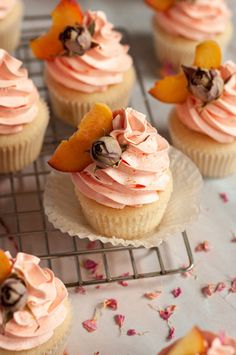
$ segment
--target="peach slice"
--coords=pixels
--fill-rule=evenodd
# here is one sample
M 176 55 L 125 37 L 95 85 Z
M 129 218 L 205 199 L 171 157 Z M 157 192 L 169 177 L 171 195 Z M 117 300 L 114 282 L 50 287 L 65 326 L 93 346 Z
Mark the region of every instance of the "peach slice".
M 96 103 L 93 107 L 84 117 L 81 121 L 77 131 L 70 137 L 68 141 L 62 141 L 54 153 L 52 157 L 48 162 L 50 166 L 57 170 L 64 172 L 78 172 L 82 170 L 89 165 L 92 161 L 90 156 L 89 151 L 93 142 L 102 136 L 110 133 L 112 129 L 112 121 L 113 117 L 112 112 L 108 106 L 101 103 Z
M 181 73 L 174 76 L 168 76 L 161 80 L 155 83 L 155 86 L 151 89 L 149 91 L 150 94 L 157 99 L 163 102 L 168 103 L 181 103 L 185 101 L 189 93 L 189 92 L 187 88 L 188 85 L 187 80 L 184 74 L 182 73 Z
M 60 33 L 64 30 L 66 26 L 71 26 L 82 23 L 83 15 L 80 7 L 76 0 L 61 0 L 57 7 L 55 9 L 52 14 L 52 26 L 47 33 L 32 41 L 31 41 L 30 45 L 33 52 L 36 57 L 43 60 L 48 60 L 52 59 L 63 51 L 63 46 L 59 38 Z
M 161 11 L 165 11 L 172 6 L 175 2 L 175 0 L 145 0 L 146 4 L 153 8 L 154 10 Z
M 194 66 L 206 69 L 212 69 L 212 68 L 216 69 L 220 67 L 222 60 L 222 54 L 221 49 L 217 43 L 218 42 L 216 42 L 212 40 L 208 40 L 201 43 L 196 47 L 195 54 Z
M 167 355 L 191 355 L 200 354 L 204 353 L 206 349 L 204 337 L 201 331 L 196 327 L 194 327 L 187 335 L 175 343 L 175 344 L 170 350 Z
M 12 266 L 8 258 L 3 250 L 0 250 L 0 283 L 1 283 L 9 276 L 11 272 Z

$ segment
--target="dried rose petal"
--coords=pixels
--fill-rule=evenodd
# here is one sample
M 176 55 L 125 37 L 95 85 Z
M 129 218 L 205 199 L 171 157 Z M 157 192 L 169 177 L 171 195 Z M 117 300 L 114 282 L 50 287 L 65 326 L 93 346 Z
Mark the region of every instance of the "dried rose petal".
M 145 293 L 144 296 L 145 297 L 151 300 L 154 299 L 158 298 L 161 294 L 163 292 L 159 291 L 157 291 L 153 292 Z
M 119 276 L 126 277 L 130 275 L 130 273 L 128 272 L 126 272 L 122 274 Z
M 85 269 L 90 270 L 95 270 L 97 267 L 98 265 L 99 264 L 94 261 L 90 259 L 86 259 L 88 260 L 84 260 L 83 265 Z
M 174 312 L 176 308 L 176 305 L 171 305 L 167 307 L 162 310 L 159 310 L 159 314 L 160 316 L 163 320 L 167 320 L 171 317 Z
M 104 307 L 105 307 L 109 308 L 113 310 L 117 310 L 118 305 L 116 300 L 114 299 L 108 299 L 104 301 Z
M 92 320 L 87 320 L 82 323 L 83 327 L 89 332 L 93 332 L 97 330 L 97 321 L 94 319 L 90 319 Z
M 80 294 L 86 294 L 86 290 L 83 286 L 79 286 L 75 288 L 75 293 Z
M 231 238 L 231 242 L 236 243 L 236 235 L 233 235 L 232 240 Z
M 95 274 L 95 279 L 98 280 L 103 280 L 104 276 L 103 274 Z
M 128 286 L 128 282 L 126 281 L 121 280 L 123 281 L 118 281 L 118 284 L 124 287 L 127 287 Z
M 210 249 L 209 242 L 207 241 L 206 241 L 199 243 L 195 248 L 195 252 L 203 252 L 201 251 L 208 252 Z
M 215 290 L 215 292 L 220 292 L 226 288 L 226 286 L 224 282 L 220 282 L 216 285 Z
M 120 314 L 118 314 L 114 316 L 115 323 L 119 326 L 120 329 L 123 325 L 125 318 L 125 316 Z
M 133 336 L 138 334 L 137 333 L 135 329 L 130 329 L 127 331 L 127 335 L 129 336 Z
M 228 195 L 224 192 L 220 193 L 219 194 L 219 195 L 223 202 L 226 203 L 229 201 Z
M 229 292 L 234 293 L 236 293 L 236 278 L 234 278 L 231 282 L 231 286 L 229 290 Z
M 171 291 L 172 295 L 176 298 L 180 296 L 182 293 L 182 289 L 179 287 L 176 288 Z
M 202 294 L 206 297 L 212 296 L 215 291 L 216 287 L 216 286 L 212 284 L 208 284 L 210 285 L 204 286 L 201 290 Z
M 195 269 L 194 267 L 190 269 L 190 270 L 182 272 L 181 275 L 182 277 L 186 278 L 192 276 L 195 278 L 197 278 L 195 274 Z M 181 265 L 181 268 L 186 268 L 186 265 Z
M 167 339 L 170 340 L 174 338 L 175 334 L 175 329 L 172 325 L 169 329 L 169 333 Z

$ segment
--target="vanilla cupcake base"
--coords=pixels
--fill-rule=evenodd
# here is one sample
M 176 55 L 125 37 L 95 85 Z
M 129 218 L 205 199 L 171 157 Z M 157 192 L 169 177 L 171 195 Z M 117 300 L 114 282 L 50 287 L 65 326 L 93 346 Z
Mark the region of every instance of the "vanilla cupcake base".
M 92 107 L 95 103 L 100 102 L 107 104 L 112 110 L 127 106 L 129 102 L 131 93 L 135 80 L 135 72 L 133 66 L 129 71 L 124 74 L 124 78 L 121 83 L 109 86 L 105 92 L 87 93 L 80 92 L 72 89 L 67 88 L 54 80 L 45 68 L 45 82 L 47 86 L 53 111 L 56 117 L 73 126 L 77 127 L 83 117 Z
M 66 306 L 68 314 L 62 324 L 57 327 L 54 331 L 53 336 L 45 343 L 41 345 L 31 349 L 19 351 L 13 351 L 2 349 L 0 347 L 0 354 L 3 355 L 63 355 L 67 342 L 71 327 L 72 321 L 72 316 L 71 307 L 68 301 L 66 301 Z
M 177 148 L 186 154 L 198 167 L 203 176 L 216 178 L 227 176 L 236 173 L 236 140 L 232 143 L 220 143 L 205 135 L 188 129 L 179 119 L 176 110 L 172 110 L 169 121 L 169 130 L 173 144 Z
M 21 0 L 17 0 L 12 10 L 7 15 L 4 19 L 0 19 L 0 48 L 4 49 L 10 53 L 14 51 L 17 47 L 19 45 L 21 33 L 21 26 L 23 14 L 23 4 Z
M 48 123 L 49 119 L 49 115 L 48 108 L 46 104 L 43 100 L 39 100 L 39 109 L 37 115 L 31 123 L 25 125 L 22 131 L 18 133 L 5 135 L 0 135 L 0 173 L 5 173 L 14 172 L 22 169 L 36 160 L 41 150 L 44 136 Z
M 194 61 L 194 55 L 196 46 L 203 41 L 195 41 L 181 37 L 181 36 L 176 37 L 167 33 L 159 26 L 155 17 L 154 16 L 153 23 L 154 45 L 156 56 L 162 65 L 168 63 L 172 65 L 174 69 L 178 70 L 181 64 L 188 65 L 192 65 Z M 224 50 L 227 46 L 231 39 L 233 34 L 233 27 L 230 21 L 224 33 L 217 35 L 213 38 L 220 46 Z
M 159 224 L 163 216 L 172 193 L 173 188 L 173 184 L 171 172 L 169 172 L 170 180 L 165 190 L 164 191 L 158 192 L 159 200 L 153 203 L 136 207 L 127 206 L 122 209 L 116 209 L 102 205 L 88 198 L 75 188 L 75 191 L 78 198 L 85 217 L 89 223 L 95 230 L 97 232 L 108 237 L 116 237 L 131 240 L 144 237 L 148 233 L 154 230 Z

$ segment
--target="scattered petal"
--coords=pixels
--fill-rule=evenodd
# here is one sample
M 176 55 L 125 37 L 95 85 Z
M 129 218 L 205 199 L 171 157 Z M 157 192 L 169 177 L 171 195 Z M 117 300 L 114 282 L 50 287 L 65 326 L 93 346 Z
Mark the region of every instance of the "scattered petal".
M 118 304 L 117 306 L 117 301 L 114 299 L 108 299 L 104 301 L 104 307 L 105 307 L 109 308 L 113 310 L 117 310 Z
M 169 333 L 167 337 L 167 340 L 172 340 L 174 338 L 175 334 L 175 329 L 172 325 L 170 328 L 169 326 Z
M 124 287 L 127 287 L 128 286 L 128 282 L 126 281 L 120 280 L 122 281 L 118 281 L 118 284 Z
M 95 279 L 98 280 L 103 280 L 104 276 L 103 274 L 95 274 Z
M 148 294 L 148 292 L 144 294 L 144 298 L 145 297 L 151 300 L 154 299 L 158 298 L 161 294 L 163 292 L 159 291 L 154 291 L 156 292 L 149 292 Z
M 94 249 L 96 245 L 96 241 L 89 241 L 87 245 L 87 249 L 90 250 L 90 249 Z
M 128 272 L 126 272 L 122 274 L 119 276 L 125 277 L 130 276 L 130 273 Z
M 77 286 L 75 289 L 75 293 L 80 294 L 86 294 L 86 290 L 85 287 L 81 286 Z
M 120 329 L 123 325 L 125 318 L 125 316 L 120 314 L 118 314 L 114 316 L 115 323 L 119 326 Z
M 234 293 L 236 293 L 236 278 L 234 278 L 231 282 L 231 286 L 229 290 L 229 292 Z
M 127 331 L 127 335 L 129 336 L 133 336 L 138 334 L 137 333 L 135 329 L 130 329 Z
M 95 287 L 96 289 L 100 289 L 101 287 L 101 285 L 96 285 Z
M 96 269 L 98 265 L 99 264 L 94 261 L 90 259 L 87 259 L 86 261 L 85 259 L 83 265 L 85 269 L 90 270 L 96 270 Z
M 195 273 L 195 269 L 194 267 L 190 269 L 190 270 L 182 272 L 181 275 L 182 277 L 186 278 L 192 276 L 196 279 L 197 279 L 197 277 Z M 183 265 L 180 267 L 185 268 L 186 268 L 186 265 Z
M 171 291 L 172 295 L 176 298 L 180 296 L 182 293 L 182 289 L 179 287 L 176 288 Z
M 199 243 L 195 248 L 195 252 L 203 252 L 201 251 L 208 252 L 210 250 L 210 246 L 208 241 L 206 241 Z
M 223 282 L 219 282 L 216 286 L 215 288 L 215 292 L 220 292 L 226 288 L 226 284 Z
M 219 193 L 219 195 L 223 202 L 226 203 L 229 201 L 228 195 L 224 192 L 220 192 L 222 193 Z
M 97 330 L 97 321 L 94 319 L 90 320 L 87 320 L 82 323 L 83 327 L 89 332 L 93 332 Z
M 159 310 L 159 314 L 160 316 L 163 320 L 167 320 L 171 317 L 174 312 L 176 308 L 176 305 L 172 305 L 168 306 L 162 310 Z
M 233 232 L 232 234 L 232 237 L 231 242 L 236 243 L 236 236 Z
M 202 294 L 206 297 L 212 296 L 215 291 L 216 286 L 212 284 L 208 284 L 210 285 L 204 286 L 201 290 Z

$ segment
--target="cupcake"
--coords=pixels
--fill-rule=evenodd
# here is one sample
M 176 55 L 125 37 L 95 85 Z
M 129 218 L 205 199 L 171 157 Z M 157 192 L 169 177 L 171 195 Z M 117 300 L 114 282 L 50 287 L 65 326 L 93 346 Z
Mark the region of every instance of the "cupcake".
M 27 70 L 22 67 L 22 62 L 12 57 L 4 50 L 0 49 L 0 139 L 0 173 L 14 172 L 23 168 L 34 161 L 38 156 L 41 149 L 44 135 L 49 119 L 48 109 L 43 100 L 39 98 L 38 92 L 32 81 L 28 77 Z
M 198 327 L 194 327 L 186 336 L 179 340 L 178 340 L 168 347 L 159 352 L 158 355 L 192 355 L 196 354 L 203 355 L 236 355 L 236 341 L 227 337 L 223 334 L 217 335 L 210 332 L 200 330 Z
M 175 76 L 168 77 L 156 83 L 150 92 L 153 96 L 161 101 L 171 103 L 176 103 L 176 107 L 171 113 L 169 123 L 169 130 L 174 146 L 182 151 L 194 161 L 204 176 L 211 177 L 222 177 L 227 176 L 236 172 L 236 65 L 231 61 L 221 64 L 221 52 L 219 46 L 213 41 L 206 41 L 199 45 L 196 50 L 194 65 L 190 67 L 183 66 L 183 72 Z
M 170 63 L 177 70 L 181 64 L 191 65 L 193 61 L 195 48 L 199 42 L 210 39 L 215 40 L 222 48 L 226 48 L 232 36 L 233 28 L 230 19 L 231 13 L 226 4 L 225 0 L 197 0 L 193 1 L 185 0 L 180 1 L 174 0 L 146 0 L 146 3 L 150 5 L 155 11 L 153 22 L 154 44 L 157 57 L 162 64 Z
M 13 52 L 17 47 L 20 41 L 21 27 L 22 20 L 23 14 L 23 4 L 21 0 L 0 0 L 0 48 L 4 49 L 9 52 Z
M 145 115 L 130 108 L 112 111 L 104 104 L 96 104 L 82 120 L 78 130 L 68 141 L 63 141 L 56 150 L 49 163 L 54 168 L 61 171 L 70 173 L 78 199 L 86 219 L 96 232 L 107 237 L 116 237 L 130 240 L 143 237 L 157 227 L 161 220 L 165 211 L 172 192 L 172 178 L 168 153 L 169 143 L 158 134 L 157 130 L 147 122 Z
M 50 31 L 45 35 L 31 42 L 31 47 L 36 57 L 45 61 L 45 80 L 49 93 L 53 111 L 58 118 L 69 124 L 77 127 L 81 119 L 91 108 L 96 102 L 103 102 L 109 105 L 113 110 L 122 107 L 126 107 L 129 101 L 131 92 L 135 78 L 135 74 L 132 63 L 132 60 L 128 53 L 129 46 L 121 44 L 122 35 L 113 29 L 113 25 L 109 23 L 104 12 L 100 11 L 89 11 L 83 14 L 80 9 L 76 1 L 62 0 L 52 14 L 53 25 Z
M 38 257 L 28 254 L 18 253 L 14 259 L 8 252 L 0 251 L 0 259 L 1 263 L 0 276 L 0 351 L 1 355 L 9 355 L 13 354 L 22 355 L 62 355 L 66 344 L 71 325 L 71 313 L 67 291 L 63 283 L 57 278 L 56 278 L 51 270 L 46 268 L 41 268 L 39 264 L 40 260 Z

